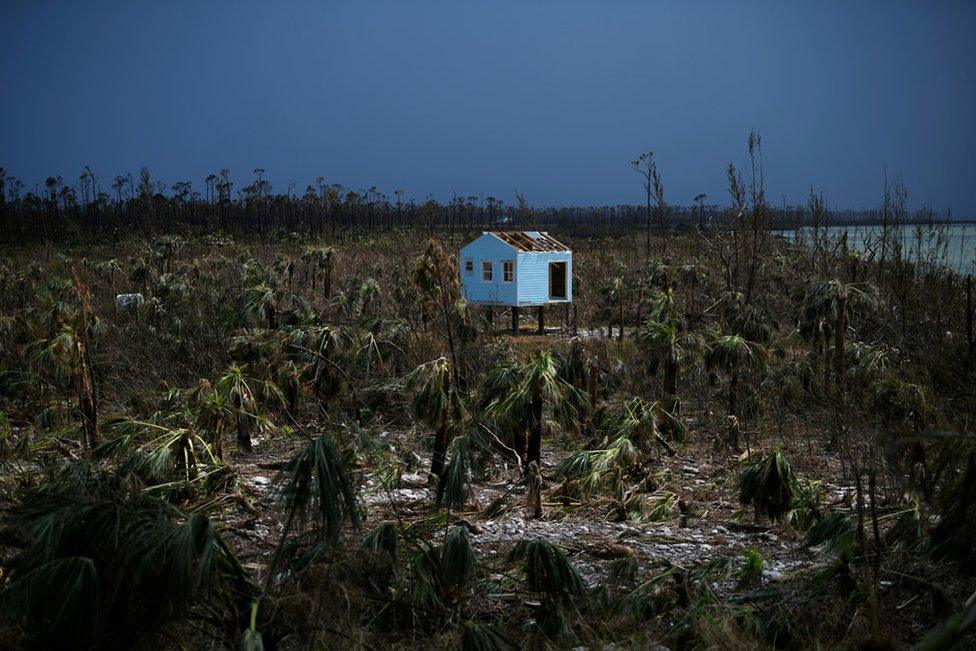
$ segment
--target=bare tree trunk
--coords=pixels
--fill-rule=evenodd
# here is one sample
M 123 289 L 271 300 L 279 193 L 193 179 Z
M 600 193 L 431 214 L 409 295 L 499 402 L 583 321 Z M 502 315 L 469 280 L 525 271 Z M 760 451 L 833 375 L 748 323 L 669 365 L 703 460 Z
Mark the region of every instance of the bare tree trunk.
M 971 275 L 968 275 L 966 281 L 966 316 L 965 320 L 966 328 L 968 363 L 970 369 L 976 362 L 976 338 L 974 338 L 974 317 L 973 294 L 973 280 Z
M 87 349 L 83 342 L 78 342 L 79 355 L 81 359 L 80 366 L 76 373 L 75 381 L 77 397 L 82 419 L 85 447 L 90 451 L 99 445 L 97 414 L 97 404 L 94 389 L 94 385 Z
M 527 464 L 530 465 L 534 462 L 538 464 L 541 463 L 541 443 L 543 424 L 543 400 L 539 389 L 537 388 L 534 393 L 532 400 L 533 420 L 532 428 L 528 442 L 527 455 Z
M 846 323 L 846 298 L 842 294 L 838 300 L 838 315 L 834 333 L 835 337 L 835 344 L 834 348 L 835 360 L 835 382 L 837 394 L 842 400 L 845 396 L 845 345 Z
M 669 408 L 672 413 L 676 413 L 678 404 L 677 387 L 677 383 L 678 367 L 677 362 L 673 355 L 669 355 L 665 365 L 665 391 L 671 398 Z
M 624 307 L 623 292 L 621 291 L 619 303 L 619 317 L 618 322 L 619 328 L 618 337 L 618 341 L 623 341 L 624 323 Z
M 439 426 L 436 431 L 430 472 L 432 476 L 440 477 L 443 472 L 448 441 L 447 430 L 447 424 L 445 423 Z
M 736 369 L 733 369 L 730 374 L 729 392 L 728 401 L 728 416 L 737 416 L 737 399 L 738 377 L 738 373 Z

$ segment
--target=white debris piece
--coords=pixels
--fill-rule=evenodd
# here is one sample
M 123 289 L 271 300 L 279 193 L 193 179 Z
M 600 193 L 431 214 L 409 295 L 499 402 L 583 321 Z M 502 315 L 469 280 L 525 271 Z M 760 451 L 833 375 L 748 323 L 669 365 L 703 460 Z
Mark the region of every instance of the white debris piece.
M 144 304 L 145 300 L 141 293 L 134 293 L 130 294 L 118 294 L 116 297 L 117 308 L 128 311 L 134 311 Z

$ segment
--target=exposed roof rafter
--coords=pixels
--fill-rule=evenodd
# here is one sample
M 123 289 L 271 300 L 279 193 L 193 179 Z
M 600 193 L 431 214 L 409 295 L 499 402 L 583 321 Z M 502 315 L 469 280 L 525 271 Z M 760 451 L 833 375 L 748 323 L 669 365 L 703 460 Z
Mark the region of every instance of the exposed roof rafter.
M 550 251 L 566 252 L 571 250 L 568 247 L 549 235 L 547 232 L 531 231 L 490 231 L 490 233 L 519 250 L 527 252 Z

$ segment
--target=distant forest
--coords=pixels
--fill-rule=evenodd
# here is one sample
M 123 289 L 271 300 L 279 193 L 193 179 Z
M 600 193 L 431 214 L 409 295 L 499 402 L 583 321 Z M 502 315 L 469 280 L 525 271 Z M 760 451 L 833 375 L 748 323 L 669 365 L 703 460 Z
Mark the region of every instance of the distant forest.
M 649 177 L 646 184 L 648 204 L 580 207 L 533 207 L 516 191 L 513 203 L 487 195 L 456 196 L 444 203 L 430 196 L 422 201 L 404 200 L 404 191 L 396 188 L 391 196 L 374 187 L 358 190 L 327 182 L 321 176 L 299 193 L 292 183 L 285 192 L 275 192 L 263 169 L 256 169 L 247 185 L 233 179 L 227 168 L 206 176 L 200 189 L 187 179 L 170 184 L 154 179 L 146 166 L 136 175 L 129 173 L 105 180 L 86 166 L 75 183 L 55 175 L 27 191 L 24 183 L 0 167 L 0 232 L 9 243 L 82 241 L 135 235 L 217 231 L 237 235 L 268 237 L 296 233 L 316 238 L 352 239 L 390 228 L 418 231 L 463 232 L 485 229 L 559 228 L 577 235 L 598 234 L 641 228 L 702 227 L 727 223 L 736 215 L 733 177 L 738 173 L 730 164 L 730 198 L 719 199 L 698 194 L 691 206 L 667 203 L 662 185 L 651 189 Z M 812 190 L 806 205 L 769 204 L 766 209 L 769 228 L 788 228 L 800 225 L 942 222 L 953 220 L 951 214 L 929 210 L 907 211 L 907 193 L 899 178 L 879 192 L 878 208 L 836 211 L 827 209 L 823 198 Z M 634 161 L 635 170 L 641 171 L 639 164 L 653 159 Z

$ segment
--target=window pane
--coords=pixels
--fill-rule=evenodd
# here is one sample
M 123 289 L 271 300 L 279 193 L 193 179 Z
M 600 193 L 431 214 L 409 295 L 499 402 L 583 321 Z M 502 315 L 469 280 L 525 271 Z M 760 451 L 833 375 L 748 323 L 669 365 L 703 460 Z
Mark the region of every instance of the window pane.
M 482 273 L 484 281 L 492 281 L 492 263 L 489 261 L 482 261 Z
M 503 280 L 506 282 L 513 282 L 514 276 L 514 265 L 513 261 L 503 261 Z

